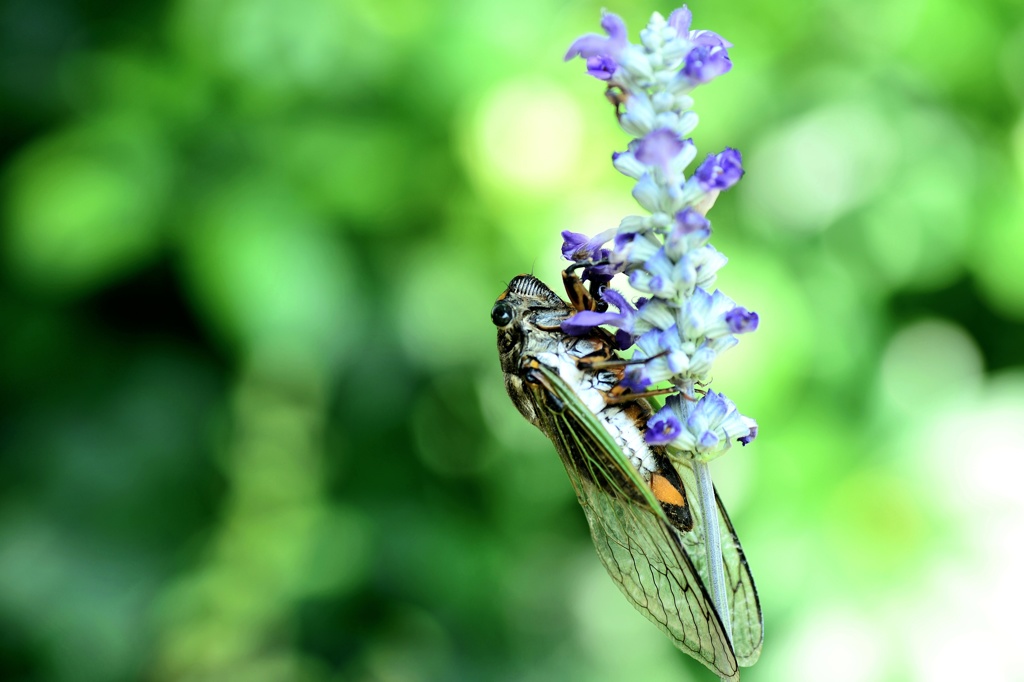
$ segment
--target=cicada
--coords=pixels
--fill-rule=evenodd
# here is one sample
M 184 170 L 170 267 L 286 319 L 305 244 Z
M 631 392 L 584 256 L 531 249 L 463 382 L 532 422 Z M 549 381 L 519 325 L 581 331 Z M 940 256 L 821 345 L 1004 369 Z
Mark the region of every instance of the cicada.
M 625 363 L 617 354 L 613 336 L 599 328 L 584 336 L 569 336 L 561 330 L 561 323 L 577 311 L 597 308 L 603 303 L 583 287 L 579 279 L 568 271 L 563 275 L 570 305 L 532 275 L 516 276 L 497 300 L 490 315 L 497 328 L 497 344 L 507 392 L 520 413 L 553 442 L 587 518 L 597 552 L 609 574 L 629 601 L 680 648 L 726 680 L 739 680 L 739 666 L 751 666 L 759 657 L 763 636 L 763 622 L 753 578 L 733 526 L 716 493 L 732 631 L 731 641 L 710 595 L 700 506 L 694 472 L 683 458 L 670 459 L 663 447 L 646 444 L 643 430 L 653 411 L 648 399 L 631 395 L 618 387 Z

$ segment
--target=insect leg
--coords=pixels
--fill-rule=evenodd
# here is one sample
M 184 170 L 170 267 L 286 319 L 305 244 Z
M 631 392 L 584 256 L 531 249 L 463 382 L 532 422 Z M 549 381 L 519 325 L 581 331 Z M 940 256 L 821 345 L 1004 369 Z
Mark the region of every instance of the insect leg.
M 524 358 L 522 365 L 522 369 L 521 374 L 525 383 L 539 387 L 541 393 L 545 402 L 545 407 L 555 413 L 560 413 L 564 411 L 566 407 L 565 402 L 556 395 L 554 389 L 550 386 L 540 370 L 540 363 L 534 358 Z
M 631 402 L 639 399 L 672 394 L 676 393 L 679 389 L 671 387 L 640 392 L 618 392 L 615 388 L 604 396 L 608 404 L 618 404 Z
M 577 312 L 585 310 L 604 312 L 607 308 L 607 304 L 601 297 L 601 291 L 594 291 L 596 282 L 592 282 L 589 291 L 575 273 L 576 269 L 608 263 L 605 261 L 575 263 L 562 272 L 563 281 L 570 304 Z

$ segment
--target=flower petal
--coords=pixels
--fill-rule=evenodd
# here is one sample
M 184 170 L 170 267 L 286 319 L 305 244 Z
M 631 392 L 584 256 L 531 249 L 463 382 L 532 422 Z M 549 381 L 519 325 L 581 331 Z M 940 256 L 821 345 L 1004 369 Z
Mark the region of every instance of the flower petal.
M 692 20 L 692 13 L 685 4 L 680 8 L 672 11 L 668 18 L 668 25 L 675 29 L 679 37 L 688 37 Z
M 696 169 L 694 176 L 704 191 L 725 190 L 736 184 L 744 173 L 742 166 L 742 158 L 740 152 L 732 148 L 727 148 L 717 155 L 709 155 L 701 165 Z

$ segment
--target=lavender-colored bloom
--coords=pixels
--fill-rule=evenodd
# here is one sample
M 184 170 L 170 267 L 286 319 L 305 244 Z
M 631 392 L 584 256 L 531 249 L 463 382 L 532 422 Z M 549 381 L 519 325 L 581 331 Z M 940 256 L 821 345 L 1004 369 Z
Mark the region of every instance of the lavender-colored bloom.
M 673 174 L 671 165 L 674 158 L 679 155 L 688 144 L 692 146 L 692 140 L 681 140 L 678 135 L 668 128 L 659 128 L 645 135 L 635 149 L 634 155 L 636 159 L 647 166 L 660 168 L 667 178 Z
M 625 330 L 617 329 L 614 336 L 617 350 L 626 350 L 634 344 L 636 337 Z
M 604 292 L 603 297 L 606 302 L 618 308 L 620 312 L 612 312 L 580 311 L 561 323 L 561 330 L 572 336 L 580 336 L 590 332 L 594 328 L 601 325 L 609 325 L 631 333 L 639 311 L 627 302 L 624 297 L 616 291 L 609 289 Z
M 689 375 L 692 378 L 702 378 L 708 375 L 718 354 L 710 342 L 704 341 L 693 353 L 690 358 Z
M 668 25 L 675 29 L 679 37 L 688 39 L 689 41 L 698 45 L 732 47 L 732 44 L 713 31 L 705 30 L 690 31 L 692 20 L 692 14 L 685 4 L 682 7 L 673 11 L 668 18 Z
M 725 48 L 733 47 L 732 43 L 726 40 L 714 31 L 706 30 L 698 30 L 689 32 L 689 37 L 690 41 L 698 45 L 713 47 L 719 46 Z
M 632 392 L 640 392 L 645 391 L 652 382 L 651 378 L 647 374 L 644 365 L 630 365 L 625 370 L 619 384 L 625 389 Z
M 680 395 L 669 396 L 664 407 L 648 421 L 649 428 L 657 418 L 660 433 L 655 436 L 659 443 L 670 445 L 704 461 L 710 460 L 728 450 L 734 441 L 749 442 L 756 434 L 756 422 L 740 414 L 728 397 L 710 390 L 687 410 Z M 684 427 L 678 430 L 674 428 L 673 420 Z M 675 434 L 669 438 L 668 433 Z
M 688 37 L 692 20 L 692 13 L 685 4 L 681 8 L 677 9 L 670 13 L 667 21 L 668 25 L 675 29 L 679 37 Z
M 629 273 L 630 283 L 635 289 L 666 299 L 675 299 L 690 292 L 696 284 L 697 271 L 685 258 L 674 262 L 664 247 L 643 263 L 642 267 L 633 270 Z
M 615 60 L 608 56 L 602 55 L 598 55 L 586 58 L 587 72 L 588 74 L 600 80 L 607 81 L 611 80 L 618 66 Z
M 756 313 L 749 311 L 745 308 L 741 307 L 737 307 L 725 314 L 725 321 L 728 325 L 731 333 L 743 333 L 755 331 L 758 325 L 759 317 Z
M 563 241 L 561 249 L 562 256 L 568 260 L 574 261 L 583 248 L 589 240 L 589 237 L 581 233 L 576 233 L 565 229 L 561 234 Z
M 731 336 L 736 333 L 756 330 L 756 322 L 750 320 L 748 311 L 737 306 L 733 300 L 717 289 L 710 295 L 703 289 L 698 287 L 681 312 L 682 327 L 688 338 L 699 338 L 716 339 Z
M 607 285 L 615 275 L 621 271 L 621 265 L 609 262 L 611 253 L 608 249 L 600 248 L 611 236 L 616 230 L 612 229 L 603 232 L 590 239 L 583 234 L 566 230 L 562 232 L 563 242 L 561 249 L 563 257 L 575 263 L 587 263 L 581 274 L 581 281 L 589 281 L 599 286 Z
M 673 233 L 688 235 L 699 231 L 710 235 L 710 224 L 706 217 L 690 207 L 687 208 L 675 214 L 674 219 Z
M 626 150 L 612 155 L 614 168 L 634 180 L 633 197 L 650 214 L 624 217 L 617 229 L 592 238 L 565 231 L 562 254 L 584 267 L 582 278 L 613 307 L 610 311 L 580 311 L 561 324 L 566 333 L 582 336 L 601 324 L 616 328 L 615 341 L 622 347 L 635 342 L 634 362 L 626 368 L 619 386 L 636 392 L 669 381 L 687 396 L 675 394 L 649 423 L 647 442 L 668 445 L 705 461 L 727 450 L 734 441 L 749 442 L 757 435 L 756 422 L 740 415 L 725 397 L 710 391 L 698 401 L 693 394 L 693 384 L 709 378 L 716 357 L 739 341 L 736 335 L 756 329 L 759 317 L 716 290 L 709 293 L 726 258 L 710 245 L 711 225 L 704 216 L 719 193 L 735 184 L 743 174 L 741 154 L 730 147 L 698 164 L 692 175 L 686 171 L 697 153 L 691 139 L 686 139 L 697 120 L 690 94 L 694 87 L 729 72 L 732 65 L 727 51 L 732 45 L 715 32 L 691 30 L 692 14 L 684 4 L 665 20 L 656 15 L 642 32 L 639 46 L 628 42 L 624 23 L 616 15 L 605 13 L 601 22 L 607 36 L 587 35 L 574 42 L 565 58 L 585 57 L 589 75 L 612 83 L 619 124 L 633 139 Z M 616 273 L 626 273 L 634 288 L 651 296 L 649 300 L 637 300 L 635 309 L 618 292 L 598 290 Z
M 624 109 L 620 114 L 618 118 L 621 127 L 627 132 L 638 138 L 643 137 L 659 126 L 657 119 L 657 113 L 649 96 L 642 90 L 631 90 L 626 101 Z
M 698 452 L 706 452 L 716 447 L 719 443 L 721 439 L 717 434 L 710 430 L 702 431 L 697 438 L 697 446 Z
M 615 235 L 609 259 L 612 263 L 621 265 L 624 271 L 629 271 L 643 264 L 657 253 L 659 246 L 655 240 L 643 234 L 632 232 L 620 232 Z
M 622 256 L 632 249 L 634 243 L 641 235 L 637 232 L 620 230 L 614 237 L 612 250 L 618 260 L 627 261 Z
M 635 140 L 630 143 L 629 149 L 624 152 L 613 152 L 612 157 L 613 166 L 621 173 L 634 179 L 639 179 L 647 170 L 646 166 L 637 160 L 635 156 L 634 151 L 637 141 Z
M 669 443 L 679 436 L 683 429 L 682 423 L 670 406 L 664 405 L 648 422 L 644 437 L 647 443 L 653 445 L 664 445 Z
M 656 227 L 655 222 L 655 216 L 650 216 L 646 217 L 635 215 L 631 215 L 623 218 L 620 222 L 617 233 L 620 235 L 628 233 L 647 233 L 652 227 Z
M 603 37 L 596 34 L 587 34 L 574 41 L 563 59 L 567 61 L 577 56 L 588 59 L 592 57 L 603 56 L 616 61 L 619 55 L 628 43 L 626 25 L 618 15 L 606 11 L 602 16 L 601 25 L 608 37 Z
M 703 191 L 724 190 L 736 184 L 743 175 L 742 160 L 740 152 L 735 149 L 727 148 L 717 155 L 709 155 L 701 165 L 696 169 L 694 175 Z
M 671 303 L 661 298 L 653 297 L 642 304 L 638 303 L 638 313 L 631 331 L 635 334 L 642 334 L 652 329 L 666 330 L 676 324 L 676 307 Z
M 637 352 L 633 355 L 633 360 L 639 363 L 628 366 L 622 384 L 633 391 L 643 390 L 650 385 L 673 379 L 686 373 L 690 362 L 689 357 L 681 346 L 675 328 L 670 328 L 664 331 L 657 329 L 649 330 L 636 339 Z
M 699 213 L 690 206 L 682 211 L 676 213 L 671 228 L 665 238 L 665 250 L 671 259 L 680 259 L 685 254 L 700 248 L 706 244 L 711 234 L 710 223 Z
M 718 272 L 729 260 L 709 243 L 699 248 L 689 251 L 683 258 L 689 268 L 693 268 L 695 286 L 700 287 L 706 290 L 711 288 L 716 280 Z
M 662 210 L 662 188 L 654 179 L 650 173 L 645 173 L 638 181 L 632 190 L 632 194 L 635 200 L 645 209 L 653 213 Z
M 702 338 L 713 339 L 730 335 L 730 328 L 725 319 L 726 315 L 737 307 L 734 301 L 717 289 L 711 295 L 704 289 L 697 287 L 679 310 L 678 323 L 681 335 L 685 338 L 696 341 Z
M 621 271 L 619 266 L 608 263 L 603 263 L 585 266 L 581 275 L 581 280 L 585 282 L 592 282 L 592 292 L 595 285 L 601 290 L 609 284 L 613 277 Z M 608 257 L 608 250 L 602 249 L 598 254 L 602 260 Z
M 564 258 L 571 261 L 578 262 L 590 260 L 595 261 L 603 260 L 609 256 L 609 250 L 600 248 L 615 235 L 615 228 L 601 232 L 592 238 L 580 233 L 564 230 L 561 234 L 563 241 L 561 252 Z
M 728 56 L 726 48 L 719 46 L 696 45 L 687 55 L 681 72 L 691 83 L 698 84 L 706 83 L 730 71 L 732 67 L 732 63 Z

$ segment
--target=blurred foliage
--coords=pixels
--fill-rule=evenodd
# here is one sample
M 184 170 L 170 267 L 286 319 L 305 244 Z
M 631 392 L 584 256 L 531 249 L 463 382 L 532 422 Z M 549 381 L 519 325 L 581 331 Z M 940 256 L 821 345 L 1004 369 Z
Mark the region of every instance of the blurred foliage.
M 624 144 L 597 83 L 560 57 L 574 36 L 597 28 L 600 2 L 174 0 L 123 5 L 93 0 L 0 0 L 0 142 L 3 154 L 0 312 L 0 678 L 14 680 L 652 680 L 709 679 L 623 601 L 597 560 L 570 487 L 550 444 L 519 417 L 504 394 L 487 311 L 505 281 L 525 270 L 557 282 L 559 230 L 597 232 L 633 210 L 628 181 L 613 172 L 607 156 Z M 719 3 L 695 2 L 695 22 L 734 41 L 734 73 L 698 92 L 699 149 L 741 148 L 749 174 L 712 212 L 717 246 L 732 259 L 718 281 L 727 293 L 761 314 L 762 328 L 723 360 L 715 382 L 762 425 L 758 442 L 713 466 L 758 579 L 768 632 L 762 658 L 744 680 L 1023 679 L 1014 661 L 1021 608 L 1024 363 L 1024 14 L 1018 0 Z M 658 5 L 646 1 L 614 6 L 635 32 Z

